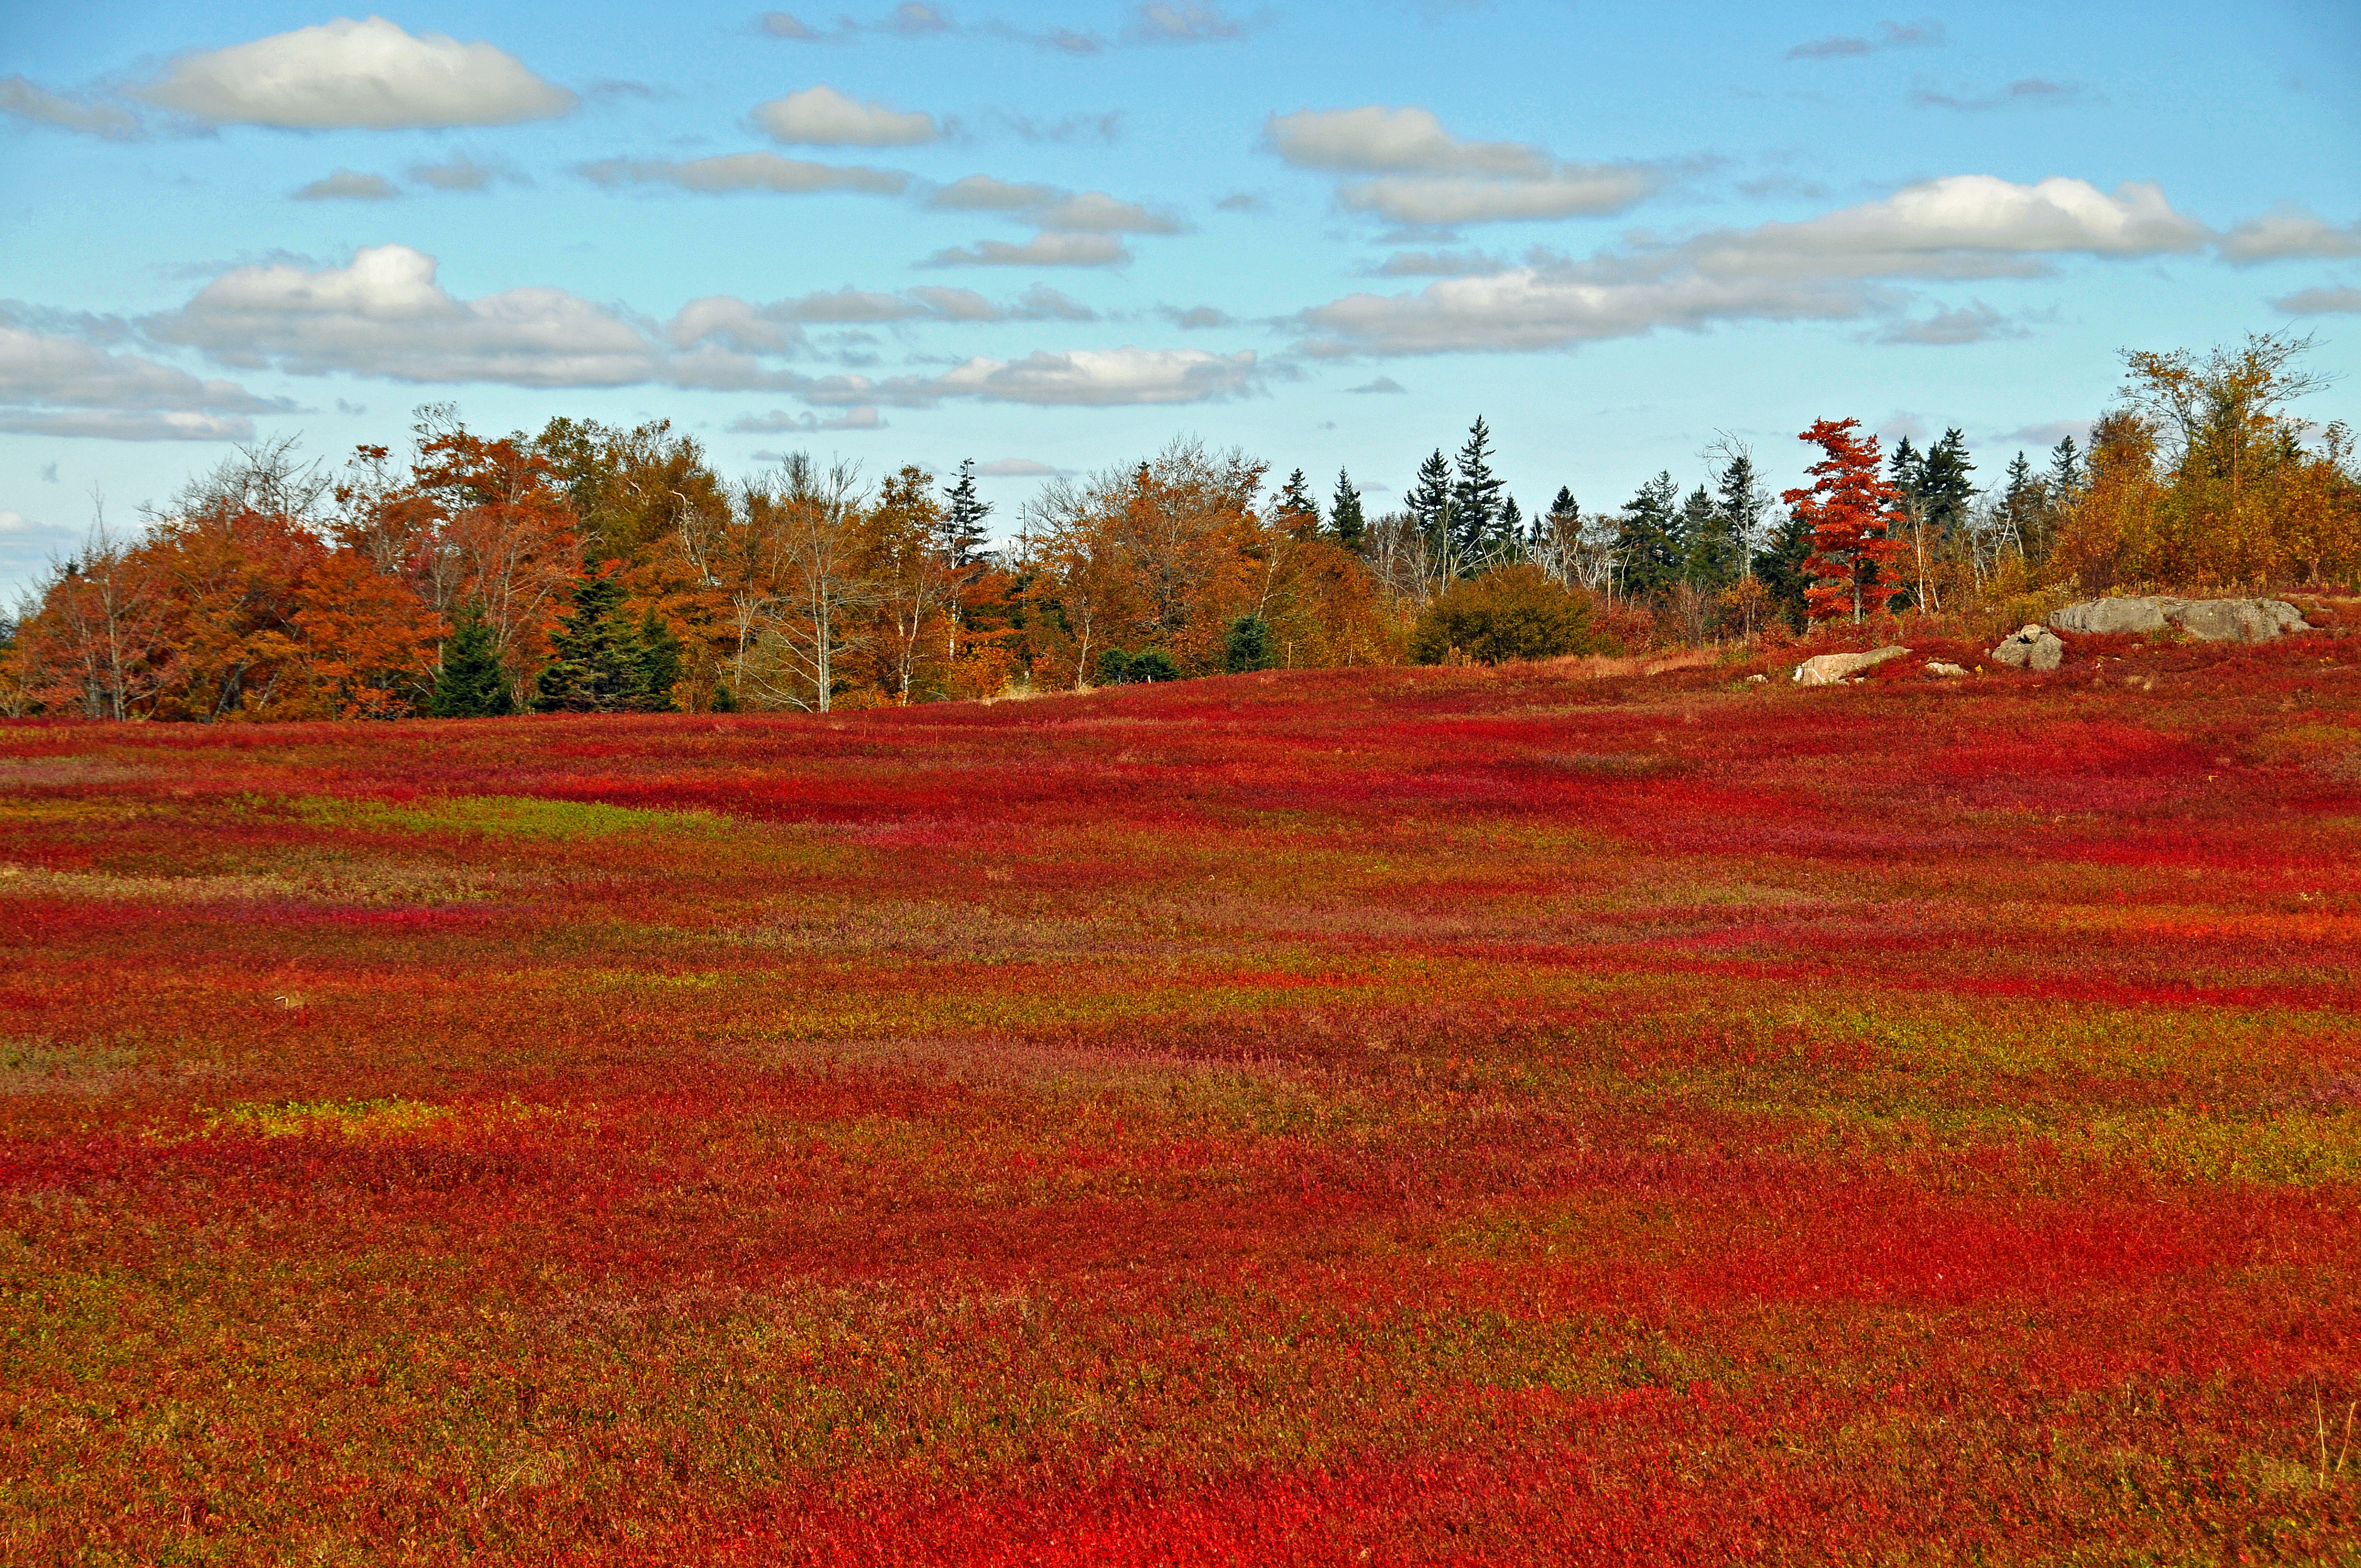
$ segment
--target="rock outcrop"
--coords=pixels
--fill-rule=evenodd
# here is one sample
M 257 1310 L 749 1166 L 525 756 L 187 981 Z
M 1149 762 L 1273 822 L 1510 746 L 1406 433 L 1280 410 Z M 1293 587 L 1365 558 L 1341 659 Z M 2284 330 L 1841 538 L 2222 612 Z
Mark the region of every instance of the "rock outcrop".
M 2051 631 L 2037 624 L 2028 624 L 1993 648 L 1991 656 L 1999 663 L 2037 672 L 2054 671 L 2059 667 L 2063 654 L 2063 641 Z
M 1964 677 L 1971 673 L 1963 666 L 1947 662 L 1936 661 L 1927 663 L 1926 668 L 1928 673 L 1936 676 L 1949 678 Z
M 2049 626 L 2059 630 L 2084 634 L 2140 633 L 2176 629 L 2200 640 L 2257 642 L 2310 628 L 2300 611 L 2284 600 L 2252 598 L 2191 599 L 2165 597 L 2099 598 L 2065 607 L 2049 616 Z
M 1798 685 L 1811 686 L 1840 684 L 1864 671 L 1910 652 L 1906 647 L 1887 646 L 1865 652 L 1821 654 L 1806 660 L 1795 668 L 1794 678 Z

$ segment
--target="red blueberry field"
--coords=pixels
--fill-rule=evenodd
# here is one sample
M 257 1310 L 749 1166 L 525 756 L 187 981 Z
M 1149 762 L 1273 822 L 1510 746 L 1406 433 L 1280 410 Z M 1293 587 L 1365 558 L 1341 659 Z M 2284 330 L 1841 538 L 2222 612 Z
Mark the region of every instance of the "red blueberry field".
M 1802 691 L 1763 663 L 1324 671 L 818 718 L 664 717 L 250 728 L 15 723 L 0 737 L 0 1562 L 53 1563 L 2361 1563 L 2361 642 L 2325 631 L 2247 649 L 2080 638 L 2057 674 L 1926 675 L 1927 647 L 1859 685 Z

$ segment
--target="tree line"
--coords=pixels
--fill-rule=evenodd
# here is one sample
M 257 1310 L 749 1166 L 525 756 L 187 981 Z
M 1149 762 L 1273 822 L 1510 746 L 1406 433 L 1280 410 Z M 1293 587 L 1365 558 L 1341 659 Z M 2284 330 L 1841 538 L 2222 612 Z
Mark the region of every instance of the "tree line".
M 1743 640 L 1904 615 L 1958 615 L 2041 589 L 2351 584 L 2361 575 L 2361 488 L 2346 428 L 2308 426 L 2289 405 L 2322 383 L 2300 363 L 2309 341 L 2265 334 L 2209 355 L 2129 353 L 2121 400 L 2095 423 L 2089 452 L 2064 438 L 2037 468 L 2022 451 L 1984 488 L 1960 430 L 1886 451 L 1853 420 L 1818 420 L 1800 435 L 1816 455 L 1802 485 L 1772 497 L 1746 444 L 1721 438 L 1690 487 L 1662 472 L 1612 511 L 1584 511 L 1567 487 L 1531 515 L 1506 491 L 1485 419 L 1419 465 L 1399 509 L 1371 516 L 1351 474 L 1340 471 L 1324 503 L 1300 467 L 1274 485 L 1262 460 L 1179 440 L 1150 458 L 1044 486 L 994 544 L 971 462 L 945 479 L 912 465 L 868 485 L 856 468 L 797 455 L 733 484 L 662 421 L 629 429 L 558 417 L 535 435 L 477 433 L 446 404 L 419 410 L 407 452 L 364 444 L 334 474 L 283 442 L 244 451 L 120 534 L 102 524 L 0 628 L 0 711 L 119 719 L 279 719 L 741 709 L 825 711 L 1272 668 L 1533 656 L 1642 643 Z

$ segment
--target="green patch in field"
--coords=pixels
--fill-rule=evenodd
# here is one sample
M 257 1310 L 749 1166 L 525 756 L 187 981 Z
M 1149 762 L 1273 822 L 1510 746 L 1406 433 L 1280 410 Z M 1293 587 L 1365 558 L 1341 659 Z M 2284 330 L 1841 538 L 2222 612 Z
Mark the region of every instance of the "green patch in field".
M 2069 1138 L 2107 1157 L 2134 1159 L 2164 1176 L 2197 1181 L 2300 1187 L 2361 1180 L 2361 1113 L 2295 1112 L 2258 1120 L 2212 1118 L 2174 1108 L 2150 1113 L 2094 1121 Z
M 421 800 L 404 804 L 335 797 L 305 797 L 295 803 L 299 817 L 315 827 L 436 836 L 462 833 L 572 841 L 624 836 L 718 836 L 730 828 L 730 819 L 709 812 L 649 810 L 584 802 L 508 795 L 477 795 Z
M 137 1048 L 118 1043 L 86 1042 L 79 1045 L 62 1045 L 47 1036 L 36 1037 L 0 1037 L 0 1095 L 97 1096 L 111 1092 L 139 1058 Z
M 450 1107 L 395 1099 L 360 1101 L 328 1100 L 269 1103 L 246 1102 L 232 1104 L 206 1124 L 207 1132 L 229 1130 L 258 1136 L 371 1139 L 418 1132 L 450 1117 Z

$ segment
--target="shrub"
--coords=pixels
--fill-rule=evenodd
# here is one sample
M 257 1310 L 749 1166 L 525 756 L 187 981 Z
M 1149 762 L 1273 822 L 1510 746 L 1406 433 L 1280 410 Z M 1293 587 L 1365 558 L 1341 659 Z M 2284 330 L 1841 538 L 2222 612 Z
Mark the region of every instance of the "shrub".
M 1098 680 L 1100 685 L 1150 684 L 1173 681 L 1180 678 L 1179 671 L 1168 655 L 1160 650 L 1150 649 L 1133 655 L 1120 649 L 1108 649 L 1102 652 L 1097 663 Z
M 1471 660 L 1488 664 L 1598 651 L 1599 641 L 1593 627 L 1588 599 L 1554 581 L 1536 566 L 1520 563 L 1456 583 L 1425 608 L 1412 630 L 1410 651 L 1415 662 L 1440 663 L 1455 651 Z

